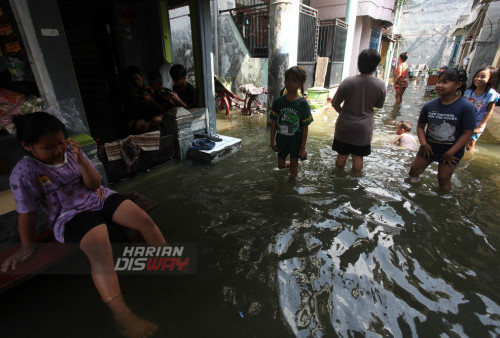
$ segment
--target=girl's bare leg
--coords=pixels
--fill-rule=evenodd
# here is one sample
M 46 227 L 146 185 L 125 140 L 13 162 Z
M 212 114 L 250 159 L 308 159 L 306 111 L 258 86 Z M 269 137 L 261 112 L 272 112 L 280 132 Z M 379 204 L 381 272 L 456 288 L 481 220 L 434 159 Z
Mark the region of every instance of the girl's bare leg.
M 402 102 L 402 98 L 400 94 L 400 89 L 399 89 L 395 91 L 395 104 L 400 104 Z
M 352 167 L 353 171 L 361 171 L 363 168 L 363 158 L 362 156 L 352 155 Z
M 409 174 L 410 177 L 418 177 L 429 165 L 432 161 L 420 156 L 416 156 L 414 161 L 411 166 Z
M 165 244 L 165 239 L 155 223 L 147 213 L 130 200 L 124 200 L 118 207 L 112 217 L 113 222 L 139 231 L 148 244 Z
M 87 256 L 91 265 L 91 272 L 95 287 L 103 300 L 108 306 L 112 312 L 122 334 L 128 337 L 144 337 L 151 336 L 157 329 L 157 325 L 147 320 L 141 319 L 134 314 L 126 304 L 122 296 L 116 272 L 114 268 L 113 255 L 106 224 L 102 224 L 93 228 L 84 235 L 80 243 L 80 248 Z
M 336 168 L 339 169 L 344 169 L 346 162 L 349 156 L 350 155 L 345 155 L 337 154 L 336 163 Z
M 286 161 L 286 159 L 278 158 L 278 168 L 281 169 L 289 168 L 290 166 L 290 162 Z
M 438 168 L 438 181 L 440 188 L 446 191 L 450 190 L 451 188 L 451 178 L 453 173 L 456 168 L 456 165 L 452 165 L 439 163 Z
M 298 171 L 298 158 L 293 158 L 295 159 L 290 159 L 290 163 L 289 168 L 290 166 L 290 179 L 294 179 L 297 177 Z

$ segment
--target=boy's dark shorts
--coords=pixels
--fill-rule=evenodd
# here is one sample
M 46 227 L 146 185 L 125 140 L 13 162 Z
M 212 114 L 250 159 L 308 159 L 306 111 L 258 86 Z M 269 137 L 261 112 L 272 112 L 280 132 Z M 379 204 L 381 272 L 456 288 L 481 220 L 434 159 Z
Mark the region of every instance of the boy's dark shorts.
M 441 144 L 432 142 L 428 142 L 428 143 L 431 147 L 433 152 L 430 157 L 430 160 L 435 162 L 439 162 L 439 164 L 442 160 L 442 155 L 452 147 L 452 145 L 446 144 Z M 454 154 L 454 157 L 457 158 L 456 164 L 458 164 L 461 159 L 464 155 L 465 151 L 465 147 L 464 147 Z M 423 157 L 422 151 L 423 147 L 421 147 L 417 153 L 417 156 Z
M 357 146 L 342 142 L 335 138 L 332 145 L 332 149 L 341 155 L 348 155 L 350 154 L 358 156 L 367 156 L 371 154 L 371 146 L 370 144 L 362 146 Z
M 279 149 L 278 156 L 281 159 L 286 159 L 288 154 L 290 154 L 290 159 L 298 159 L 299 157 L 298 153 L 299 153 L 302 143 L 303 133 L 298 133 L 292 136 L 288 136 L 277 133 L 276 138 L 276 144 Z
M 112 216 L 120 204 L 128 199 L 117 193 L 116 193 L 109 196 L 104 203 L 102 210 L 92 211 L 84 211 L 75 215 L 71 220 L 66 223 L 64 233 L 64 243 L 80 243 L 81 240 L 88 231 L 97 226 L 104 223 L 108 225 L 108 226 L 112 224 Z

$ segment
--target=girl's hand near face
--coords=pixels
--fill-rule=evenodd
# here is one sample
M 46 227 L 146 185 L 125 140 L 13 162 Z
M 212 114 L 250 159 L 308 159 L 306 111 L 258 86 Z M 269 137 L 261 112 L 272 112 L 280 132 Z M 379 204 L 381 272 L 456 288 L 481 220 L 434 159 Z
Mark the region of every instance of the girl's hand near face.
M 82 162 L 83 157 L 81 149 L 79 144 L 75 141 L 68 137 L 67 142 L 71 147 L 71 152 L 73 155 L 75 159 L 76 163 L 81 164 Z

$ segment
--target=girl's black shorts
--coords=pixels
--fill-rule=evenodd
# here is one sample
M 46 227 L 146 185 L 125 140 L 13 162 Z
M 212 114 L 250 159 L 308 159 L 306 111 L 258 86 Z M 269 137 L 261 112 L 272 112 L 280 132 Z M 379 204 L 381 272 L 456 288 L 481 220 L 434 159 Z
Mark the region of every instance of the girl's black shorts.
M 64 233 L 64 239 L 65 243 L 79 243 L 86 233 L 95 227 L 103 223 L 109 226 L 112 224 L 112 216 L 120 204 L 127 199 L 122 195 L 116 193 L 109 196 L 104 203 L 102 210 L 90 211 L 84 211 L 75 215 L 71 220 L 66 223 Z

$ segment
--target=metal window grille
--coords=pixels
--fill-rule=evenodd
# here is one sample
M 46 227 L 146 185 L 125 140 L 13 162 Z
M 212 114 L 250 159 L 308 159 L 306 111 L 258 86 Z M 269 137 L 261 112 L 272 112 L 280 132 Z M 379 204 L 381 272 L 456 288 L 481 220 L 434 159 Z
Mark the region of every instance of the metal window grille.
M 237 7 L 226 11 L 229 11 L 252 57 L 268 57 L 269 14 L 269 4 L 258 1 L 245 1 L 245 7 L 240 3 L 236 3 Z
M 311 62 L 315 61 L 317 56 L 319 27 L 318 24 L 318 11 L 315 9 L 302 4 L 301 3 L 300 10 L 299 26 L 298 41 L 298 62 Z
M 329 57 L 329 65 L 324 86 L 331 86 L 329 87 L 337 86 L 341 81 L 342 71 L 344 59 L 346 38 L 347 36 L 347 25 L 344 21 L 337 19 L 332 20 L 320 20 L 319 25 L 318 52 L 318 56 L 323 57 Z

